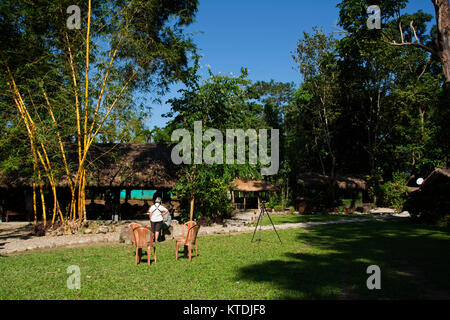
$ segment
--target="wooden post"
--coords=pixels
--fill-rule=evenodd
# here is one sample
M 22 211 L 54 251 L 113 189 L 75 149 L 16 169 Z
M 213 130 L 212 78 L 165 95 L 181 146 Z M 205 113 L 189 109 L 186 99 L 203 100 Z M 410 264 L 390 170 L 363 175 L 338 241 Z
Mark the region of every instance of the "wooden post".
M 258 210 L 262 209 L 261 208 L 260 201 L 260 196 L 258 192 L 257 196 L 258 204 Z
M 246 208 L 246 201 L 245 192 L 244 195 L 244 211 Z
M 193 197 L 191 198 L 190 207 L 190 221 L 193 221 L 194 205 L 195 198 Z

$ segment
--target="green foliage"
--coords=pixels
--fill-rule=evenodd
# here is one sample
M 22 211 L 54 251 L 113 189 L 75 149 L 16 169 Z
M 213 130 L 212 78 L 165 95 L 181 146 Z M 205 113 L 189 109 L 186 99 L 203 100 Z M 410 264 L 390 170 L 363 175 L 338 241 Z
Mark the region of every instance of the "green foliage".
M 193 219 L 196 220 L 202 217 L 213 219 L 217 217 L 221 217 L 230 218 L 232 211 L 232 207 L 228 195 L 231 185 L 229 178 L 219 176 L 214 174 L 215 171 L 211 170 L 208 166 L 198 166 L 197 164 L 195 168 L 185 168 L 185 173 L 179 180 L 174 189 L 174 191 L 181 205 L 180 214 L 182 221 L 188 221 L 190 217 L 190 201 L 193 196 L 195 199 L 195 206 Z M 191 179 L 192 174 L 195 169 L 195 180 Z
M 100 129 L 96 142 L 146 142 L 150 135 L 145 123 L 150 110 L 149 104 L 144 98 L 134 99 L 137 93 L 152 93 L 154 100 L 158 94 L 165 92 L 172 82 L 181 81 L 189 85 L 192 71 L 189 56 L 196 57 L 196 48 L 189 37 L 184 34 L 184 28 L 193 22 L 198 4 L 197 0 L 177 0 L 173 1 L 153 0 L 111 1 L 101 0 L 92 2 L 90 40 L 88 104 L 86 108 L 84 93 L 85 79 L 87 16 L 87 1 L 43 0 L 35 4 L 25 1 L 4 0 L 0 2 L 0 105 L 0 167 L 7 180 L 14 180 L 15 175 L 31 172 L 29 140 L 23 123 L 10 93 L 10 84 L 9 68 L 33 120 L 36 124 L 37 144 L 43 143 L 52 163 L 52 170 L 57 180 L 64 174 L 62 156 L 59 149 L 57 131 L 66 146 L 77 141 L 77 119 L 75 109 L 76 95 L 80 106 L 81 123 L 87 115 L 87 130 L 97 120 L 93 130 Z M 71 30 L 67 28 L 67 8 L 71 5 L 77 5 L 81 8 L 82 20 L 81 30 Z M 51 119 L 43 90 L 46 92 L 56 120 L 56 126 Z M 105 84 L 103 98 L 98 101 L 107 69 L 109 76 Z M 108 107 L 116 100 L 115 108 L 108 115 Z M 72 56 L 74 75 L 70 64 L 69 47 Z M 110 65 L 111 57 L 117 48 L 114 62 Z M 75 89 L 73 75 L 77 84 Z M 27 161 L 16 161 L 21 158 Z M 97 102 L 99 107 L 95 113 Z
M 243 68 L 240 76 L 234 77 L 210 74 L 210 77 L 203 84 L 182 90 L 182 97 L 170 100 L 172 107 L 170 112 L 165 116 L 170 117 L 175 116 L 164 130 L 155 129 L 158 139 L 167 139 L 175 129 L 182 128 L 194 133 L 194 121 L 201 121 L 203 130 L 210 128 L 218 129 L 225 138 L 227 129 L 257 129 L 265 127 L 261 114 L 262 108 L 249 101 L 254 96 L 250 82 L 247 78 L 247 71 Z M 183 219 L 189 219 L 190 199 L 195 198 L 194 218 L 197 219 L 203 216 L 210 218 L 221 216 L 231 216 L 231 204 L 227 194 L 231 189 L 231 182 L 235 177 L 244 178 L 259 177 L 259 166 L 247 164 L 226 164 L 224 152 L 223 164 L 203 164 L 185 165 L 180 171 L 180 179 L 175 189 L 178 197 L 181 201 L 181 210 Z M 209 142 L 203 141 L 203 148 L 207 146 Z M 248 145 L 246 145 L 246 155 L 248 152 Z
M 284 210 L 284 208 L 280 205 L 276 205 L 273 207 L 274 211 L 279 212 L 283 212 Z
M 392 180 L 376 186 L 377 187 L 372 187 L 371 191 L 370 191 L 372 195 L 376 196 L 377 205 L 382 206 L 390 207 L 400 211 L 403 207 L 408 195 L 409 191 L 408 187 L 406 186 L 407 180 L 407 174 L 400 172 L 394 172 Z

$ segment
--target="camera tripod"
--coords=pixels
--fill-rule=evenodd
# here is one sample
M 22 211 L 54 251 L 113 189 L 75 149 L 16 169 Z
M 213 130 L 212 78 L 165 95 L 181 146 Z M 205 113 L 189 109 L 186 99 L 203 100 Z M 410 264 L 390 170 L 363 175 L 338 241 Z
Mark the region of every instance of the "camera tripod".
M 280 237 L 277 231 L 269 214 L 265 209 L 265 201 L 261 201 L 261 205 L 260 214 L 258 218 L 257 224 L 256 224 L 255 228 L 251 242 L 253 242 L 258 226 L 259 226 L 259 228 L 258 237 L 256 241 L 260 242 L 261 240 L 261 231 L 262 221 L 265 214 L 267 214 L 268 217 L 272 225 L 274 230 L 277 235 L 280 242 L 282 244 L 281 238 Z

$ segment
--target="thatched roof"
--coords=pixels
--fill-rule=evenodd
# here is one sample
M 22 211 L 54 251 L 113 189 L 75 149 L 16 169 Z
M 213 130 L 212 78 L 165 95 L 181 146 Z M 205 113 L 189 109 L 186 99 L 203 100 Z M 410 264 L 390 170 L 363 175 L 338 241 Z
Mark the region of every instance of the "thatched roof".
M 246 192 L 258 192 L 265 191 L 274 192 L 278 191 L 278 188 L 272 184 L 268 182 L 264 181 L 254 181 L 234 180 L 233 183 L 235 186 L 237 191 Z
M 367 182 L 363 178 L 356 176 L 346 175 L 336 176 L 336 183 L 338 188 L 344 190 L 350 189 L 359 190 L 367 190 Z M 330 183 L 330 178 L 329 176 L 316 173 L 303 173 L 298 176 L 298 180 L 297 180 L 299 184 L 304 184 L 309 187 L 321 187 Z
M 86 187 L 114 187 L 144 189 L 157 189 L 172 188 L 177 182 L 176 172 L 178 171 L 178 167 L 171 162 L 171 150 L 167 145 L 154 143 L 122 143 L 118 144 L 96 144 L 91 146 L 87 158 L 88 163 Z M 16 177 L 13 181 L 4 177 L 0 182 L 3 186 L 14 187 L 24 187 L 31 186 L 30 177 Z M 76 148 L 69 152 L 68 158 L 73 167 L 76 168 L 77 160 Z M 68 187 L 68 180 L 65 175 L 58 180 L 57 187 Z M 75 170 L 73 170 L 73 179 L 75 176 Z
M 420 187 L 422 188 L 427 186 L 450 182 L 450 169 L 448 168 L 438 168 L 433 171 L 424 181 Z

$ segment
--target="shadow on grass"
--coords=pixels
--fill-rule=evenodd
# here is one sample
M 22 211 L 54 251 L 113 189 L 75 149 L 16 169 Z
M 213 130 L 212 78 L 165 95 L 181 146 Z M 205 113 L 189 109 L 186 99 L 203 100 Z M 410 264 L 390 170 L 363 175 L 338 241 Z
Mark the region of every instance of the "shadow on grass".
M 39 237 L 32 231 L 34 231 L 34 227 L 29 225 L 24 225 L 26 226 L 8 227 L 8 229 L 0 229 L 0 240 L 13 239 L 20 239 L 24 240 L 36 237 Z
M 298 250 L 282 254 L 283 259 L 266 261 L 239 269 L 237 278 L 254 282 L 270 283 L 273 288 L 282 291 L 281 299 L 450 299 L 450 277 L 448 277 L 450 234 L 437 228 L 413 225 L 406 221 L 379 221 L 375 222 L 321 226 L 310 228 L 308 233 L 303 233 L 294 240 L 302 244 Z M 374 264 L 381 268 L 381 290 L 368 290 L 366 282 L 371 274 L 366 274 L 367 267 Z

